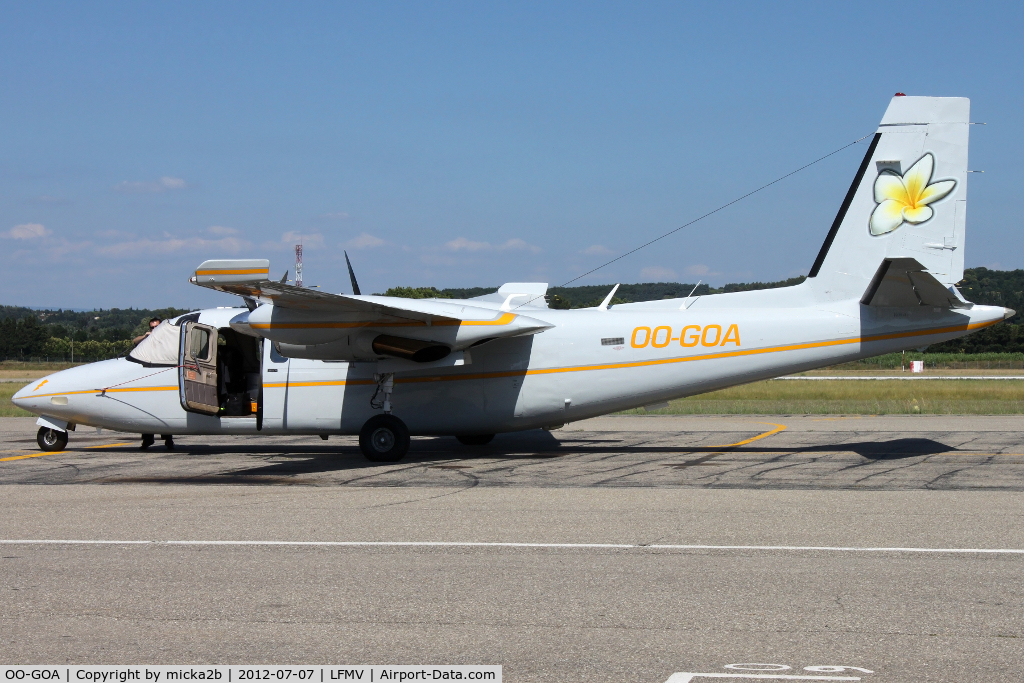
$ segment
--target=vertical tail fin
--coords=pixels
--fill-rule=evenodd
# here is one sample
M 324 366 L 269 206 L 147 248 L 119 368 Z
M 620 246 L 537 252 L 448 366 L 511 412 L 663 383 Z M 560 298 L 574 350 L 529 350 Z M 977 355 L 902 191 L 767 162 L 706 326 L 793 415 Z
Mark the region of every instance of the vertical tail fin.
M 860 297 L 884 258 L 909 257 L 915 259 L 946 287 L 963 279 L 966 204 L 966 182 L 968 151 L 969 99 L 963 98 L 908 97 L 900 95 L 893 97 L 808 277 L 829 300 Z

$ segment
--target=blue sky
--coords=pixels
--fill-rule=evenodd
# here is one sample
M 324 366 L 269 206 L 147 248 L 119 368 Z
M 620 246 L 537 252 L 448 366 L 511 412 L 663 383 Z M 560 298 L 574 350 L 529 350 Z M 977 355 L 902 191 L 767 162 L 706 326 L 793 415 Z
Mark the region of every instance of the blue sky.
M 292 267 L 292 246 L 300 235 L 305 247 L 305 281 L 332 291 L 349 291 L 341 250 L 348 249 L 365 293 L 399 285 L 482 286 L 511 281 L 545 281 L 556 285 L 874 130 L 893 92 L 972 97 L 972 132 L 971 177 L 966 262 L 998 268 L 1024 268 L 1024 239 L 1017 209 L 1024 144 L 1021 5 L 1014 3 L 313 3 L 4 3 L 0 34 L 0 303 L 37 306 L 92 307 L 235 305 L 231 299 L 188 285 L 189 273 L 206 258 L 270 258 L 275 274 Z M 863 154 L 863 143 L 579 282 L 773 281 L 807 272 Z

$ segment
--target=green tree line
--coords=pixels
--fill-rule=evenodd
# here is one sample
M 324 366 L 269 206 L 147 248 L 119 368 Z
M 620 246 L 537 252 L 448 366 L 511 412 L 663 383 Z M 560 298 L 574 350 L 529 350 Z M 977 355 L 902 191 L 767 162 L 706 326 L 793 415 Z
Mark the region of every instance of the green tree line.
M 185 309 L 168 308 L 162 309 L 116 309 L 88 311 L 38 310 L 13 306 L 0 306 L 0 359 L 18 359 L 35 358 L 96 360 L 124 355 L 131 347 L 131 339 L 148 331 L 148 321 L 155 316 L 164 319 L 186 313 Z
M 0 306 L 0 359 L 49 358 L 70 359 L 73 343 L 75 360 L 94 360 L 122 355 L 132 348 L 130 340 L 148 330 L 148 322 L 152 317 L 169 318 L 185 313 L 188 309 L 100 309 L 92 311 L 38 310 L 14 306 Z M 929 347 L 927 353 L 1024 353 L 1024 270 L 1001 271 L 978 267 L 965 270 L 965 277 L 958 285 L 965 298 L 976 303 L 1009 307 L 1023 313 L 1004 322 L 958 339 Z M 731 283 L 718 288 L 690 283 L 652 283 L 622 284 L 617 291 L 613 304 L 685 297 L 691 293 L 703 295 L 793 286 L 803 281 L 803 276 L 775 282 Z M 613 284 L 549 288 L 547 298 L 550 308 L 573 309 L 596 306 L 603 300 Z M 411 298 L 463 299 L 495 292 L 497 287 L 450 288 L 416 287 L 394 287 L 386 291 L 384 295 Z

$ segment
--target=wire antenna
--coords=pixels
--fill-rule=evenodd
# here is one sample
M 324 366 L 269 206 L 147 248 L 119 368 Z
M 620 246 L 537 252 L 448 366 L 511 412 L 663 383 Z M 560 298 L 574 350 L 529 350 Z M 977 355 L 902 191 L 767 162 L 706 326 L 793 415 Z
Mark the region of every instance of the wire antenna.
M 600 270 L 613 263 L 637 252 L 657 242 L 699 222 L 711 216 L 800 172 L 874 135 L 872 132 L 808 163 L 786 174 L 700 216 L 672 230 L 610 260 L 564 283 L 558 287 L 564 287 L 580 279 Z M 516 307 L 517 308 L 526 305 L 540 297 L 535 297 Z

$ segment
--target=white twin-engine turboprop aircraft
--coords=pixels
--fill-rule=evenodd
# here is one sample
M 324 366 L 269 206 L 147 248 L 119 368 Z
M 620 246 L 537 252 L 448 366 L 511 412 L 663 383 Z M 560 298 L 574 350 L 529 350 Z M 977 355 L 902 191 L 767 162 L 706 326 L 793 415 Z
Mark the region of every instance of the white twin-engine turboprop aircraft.
M 144 434 L 143 448 L 161 433 L 171 448 L 173 434 L 358 434 L 362 451 L 371 461 L 396 461 L 405 456 L 411 435 L 455 435 L 464 445 L 486 444 L 496 433 L 546 427 L 790 373 L 953 339 L 1013 315 L 1012 309 L 968 303 L 953 285 L 963 278 L 969 114 L 968 99 L 895 96 L 891 101 L 805 282 L 793 287 L 616 305 L 577 310 L 552 310 L 545 303 L 546 284 L 505 284 L 496 293 L 465 300 L 417 300 L 357 294 L 341 296 L 270 281 L 267 260 L 212 260 L 199 265 L 192 283 L 246 298 L 247 308 L 203 310 L 165 322 L 128 356 L 62 371 L 21 389 L 12 400 L 19 406 L 40 415 L 38 442 L 43 450 L 62 450 L 76 424 Z

